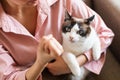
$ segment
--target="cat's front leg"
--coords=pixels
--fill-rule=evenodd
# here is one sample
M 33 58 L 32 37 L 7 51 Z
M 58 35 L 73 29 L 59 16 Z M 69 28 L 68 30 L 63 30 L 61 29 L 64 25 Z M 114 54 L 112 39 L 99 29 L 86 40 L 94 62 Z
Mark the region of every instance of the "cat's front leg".
M 94 60 L 98 60 L 100 58 L 101 54 L 101 50 L 100 41 L 98 40 L 97 39 L 93 46 L 93 58 Z
M 78 63 L 75 55 L 71 53 L 63 53 L 62 57 L 63 57 L 64 60 L 70 69 L 73 75 L 74 74 L 76 76 L 80 76 L 81 72 L 80 71 L 79 63 Z
M 77 76 L 71 75 L 71 80 L 85 80 L 85 79 L 89 72 L 87 69 L 82 66 L 79 68 L 81 69 L 81 73 L 80 76 Z

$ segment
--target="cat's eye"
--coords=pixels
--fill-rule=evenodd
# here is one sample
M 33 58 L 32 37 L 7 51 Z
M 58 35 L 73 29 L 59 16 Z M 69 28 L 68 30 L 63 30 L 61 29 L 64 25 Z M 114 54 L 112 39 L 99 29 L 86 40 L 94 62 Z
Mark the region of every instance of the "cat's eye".
M 71 29 L 67 27 L 66 26 L 66 31 L 69 32 L 71 31 Z
M 81 35 L 85 32 L 83 30 L 79 30 L 80 31 L 76 31 L 78 32 L 76 33 Z

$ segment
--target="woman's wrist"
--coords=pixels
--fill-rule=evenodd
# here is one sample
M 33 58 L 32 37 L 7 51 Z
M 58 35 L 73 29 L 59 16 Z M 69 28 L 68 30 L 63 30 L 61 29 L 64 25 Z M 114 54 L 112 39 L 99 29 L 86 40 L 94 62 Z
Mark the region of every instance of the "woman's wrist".
M 48 64 L 48 60 L 47 59 L 43 57 L 44 58 L 36 58 L 36 60 L 32 66 L 30 67 L 26 73 L 26 79 L 29 80 L 37 80 L 38 77 L 42 72 L 47 65 Z
M 84 65 L 88 60 L 86 56 L 86 55 L 83 54 L 79 56 L 78 55 L 77 60 L 80 66 Z
M 43 61 L 46 59 L 40 60 L 36 59 L 35 63 L 30 67 L 26 73 L 26 79 L 29 80 L 37 80 L 38 77 L 47 65 L 47 62 Z

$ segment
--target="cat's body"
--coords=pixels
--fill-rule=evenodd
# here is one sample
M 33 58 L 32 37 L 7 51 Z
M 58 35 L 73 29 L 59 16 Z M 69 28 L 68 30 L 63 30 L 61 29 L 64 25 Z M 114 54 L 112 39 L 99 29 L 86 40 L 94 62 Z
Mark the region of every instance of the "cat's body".
M 66 16 L 65 22 L 64 22 L 62 30 L 63 43 L 63 47 L 65 52 L 62 56 L 65 61 L 73 74 L 74 74 L 74 79 L 72 80 L 80 80 L 84 79 L 88 72 L 85 68 L 81 66 L 81 68 L 79 65 L 77 61 L 76 56 L 78 56 L 91 49 L 92 49 L 93 58 L 94 60 L 98 60 L 99 59 L 101 54 L 100 51 L 100 42 L 97 34 L 96 33 L 96 32 L 92 26 L 90 26 L 90 21 L 92 21 L 94 17 L 94 16 L 91 17 L 87 19 L 80 19 L 72 17 L 67 13 Z

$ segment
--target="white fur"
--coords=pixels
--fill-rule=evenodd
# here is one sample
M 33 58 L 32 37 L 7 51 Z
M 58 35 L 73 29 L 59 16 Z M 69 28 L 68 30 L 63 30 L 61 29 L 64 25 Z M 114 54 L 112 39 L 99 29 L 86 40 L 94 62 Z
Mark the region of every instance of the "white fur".
M 65 52 L 62 56 L 65 61 L 73 74 L 74 74 L 73 78 L 76 78 L 73 80 L 80 80 L 84 79 L 88 72 L 84 67 L 80 67 L 76 59 L 76 56 L 80 56 L 79 55 L 84 53 L 84 52 L 89 50 L 92 49 L 93 51 L 93 58 L 94 60 L 98 60 L 100 57 L 101 53 L 100 50 L 101 52 L 100 46 L 100 42 L 98 37 L 95 31 L 91 26 L 90 29 L 91 27 L 91 31 L 89 35 L 90 36 L 84 37 L 79 36 L 81 35 L 76 34 L 76 32 L 79 28 L 78 29 L 78 25 L 74 25 L 74 26 L 71 30 L 71 32 L 70 32 L 63 34 L 65 33 L 62 33 L 63 39 L 63 47 L 65 51 Z M 71 42 L 70 37 L 72 37 L 73 38 Z M 74 77 L 77 76 L 79 77 Z

